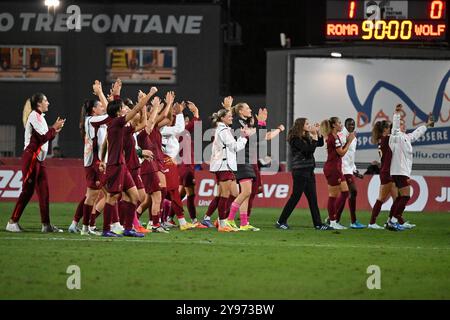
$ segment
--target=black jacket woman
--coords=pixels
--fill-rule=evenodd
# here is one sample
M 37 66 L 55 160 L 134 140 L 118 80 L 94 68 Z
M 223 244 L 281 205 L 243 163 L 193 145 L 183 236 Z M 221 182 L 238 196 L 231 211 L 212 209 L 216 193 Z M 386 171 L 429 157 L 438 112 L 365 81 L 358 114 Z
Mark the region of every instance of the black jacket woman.
M 316 229 L 327 230 L 331 228 L 327 225 L 322 224 L 319 210 L 317 202 L 316 184 L 314 171 L 315 167 L 315 161 L 314 154 L 316 147 L 320 147 L 324 145 L 324 141 L 319 129 L 319 124 L 311 125 L 307 118 L 297 118 L 294 123 L 293 127 L 289 131 L 287 139 L 291 149 L 292 159 L 292 170 L 293 184 L 292 193 L 281 214 L 276 224 L 277 228 L 284 230 L 289 228 L 287 221 L 292 212 L 299 201 L 304 192 L 308 201 L 314 226 Z

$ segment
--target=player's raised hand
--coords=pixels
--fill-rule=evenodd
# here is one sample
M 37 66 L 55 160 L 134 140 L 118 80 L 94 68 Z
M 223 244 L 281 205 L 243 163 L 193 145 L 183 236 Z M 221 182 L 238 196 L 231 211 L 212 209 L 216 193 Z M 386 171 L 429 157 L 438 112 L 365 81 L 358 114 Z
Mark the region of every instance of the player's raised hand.
M 165 100 L 166 104 L 171 105 L 173 105 L 175 98 L 175 93 L 173 91 L 169 91 L 166 93 Z
M 428 117 L 428 120 L 426 126 L 429 127 L 434 127 L 435 122 L 432 113 L 430 113 Z
M 150 93 L 152 96 L 158 92 L 158 91 L 157 87 L 153 87 L 155 86 L 151 87 L 150 92 Z
M 151 103 L 153 107 L 160 107 L 161 103 L 161 101 L 159 97 L 157 96 L 156 96 L 152 99 Z
M 113 96 L 120 96 L 122 85 L 122 81 L 118 78 L 114 83 L 112 87 L 112 91 L 111 92 Z
M 256 116 L 256 117 L 258 121 L 262 121 L 263 122 L 267 120 L 268 114 L 267 108 L 259 108 L 258 113 Z
M 189 101 L 187 101 L 187 106 L 190 111 L 194 114 L 194 117 L 198 118 L 199 116 L 199 111 L 197 107 L 193 102 Z
M 55 132 L 60 132 L 62 129 L 66 120 L 67 119 L 61 119 L 59 116 L 53 125 L 53 128 L 57 131 Z
M 143 91 L 139 90 L 138 95 L 138 102 L 142 100 L 146 95 Z
M 93 90 L 93 94 L 97 96 L 99 96 L 101 94 L 102 90 L 102 85 L 100 81 L 96 80 L 95 80 L 94 84 L 92 86 Z
M 222 107 L 228 110 L 230 110 L 232 106 L 233 101 L 233 97 L 232 96 L 229 96 L 225 97 L 222 103 Z

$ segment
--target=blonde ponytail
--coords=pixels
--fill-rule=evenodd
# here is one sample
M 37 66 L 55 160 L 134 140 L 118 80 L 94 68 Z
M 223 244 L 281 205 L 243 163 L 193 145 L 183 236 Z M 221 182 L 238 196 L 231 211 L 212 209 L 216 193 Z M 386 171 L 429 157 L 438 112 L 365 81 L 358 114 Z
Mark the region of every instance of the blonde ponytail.
M 331 118 L 324 120 L 321 122 L 320 127 L 322 134 L 325 137 L 329 135 L 332 131 L 334 127 L 335 124 L 339 122 L 339 118 L 337 117 L 331 117 Z
M 331 131 L 331 127 L 330 122 L 328 119 L 321 121 L 320 128 L 321 132 L 324 137 L 327 137 Z
M 26 127 L 27 121 L 30 114 L 32 112 L 32 108 L 30 99 L 27 99 L 23 109 L 23 117 L 22 119 L 24 127 Z
M 217 112 L 212 114 L 211 119 L 213 128 L 216 127 L 217 127 L 218 122 L 222 122 L 222 118 L 230 111 L 226 109 L 222 109 Z
M 232 115 L 235 116 L 239 116 L 239 111 L 244 108 L 245 105 L 246 104 L 241 102 L 232 107 Z

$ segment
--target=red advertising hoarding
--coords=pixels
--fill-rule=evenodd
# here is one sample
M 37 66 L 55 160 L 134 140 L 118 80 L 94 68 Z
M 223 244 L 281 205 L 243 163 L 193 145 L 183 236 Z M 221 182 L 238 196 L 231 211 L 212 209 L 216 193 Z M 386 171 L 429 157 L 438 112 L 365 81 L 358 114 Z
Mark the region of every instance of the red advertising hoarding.
M 82 161 L 77 159 L 48 159 L 46 163 L 48 170 L 50 189 L 50 202 L 78 202 L 85 193 L 85 181 Z M 411 199 L 406 211 L 439 211 L 450 212 L 450 177 L 434 177 L 412 176 L 411 182 L 413 191 Z M 263 187 L 262 193 L 257 196 L 254 203 L 255 207 L 283 207 L 290 195 L 292 184 L 291 173 L 278 173 L 274 175 L 262 175 Z M 3 163 L 0 167 L 0 201 L 4 202 L 16 200 L 20 194 L 22 181 L 22 176 L 20 164 L 20 159 L 2 159 Z M 364 176 L 364 179 L 356 179 L 358 190 L 358 209 L 370 210 L 375 202 L 378 195 L 379 183 L 379 176 Z M 215 180 L 213 175 L 206 171 L 196 171 L 196 205 L 201 206 L 207 206 L 214 196 Z M 319 207 L 326 210 L 327 202 L 327 187 L 325 177 L 321 174 L 317 174 L 316 178 Z M 308 208 L 306 198 L 302 197 L 298 207 Z M 383 206 L 382 210 L 389 210 L 392 201 L 391 199 Z M 35 194 L 32 200 L 36 202 L 37 198 Z

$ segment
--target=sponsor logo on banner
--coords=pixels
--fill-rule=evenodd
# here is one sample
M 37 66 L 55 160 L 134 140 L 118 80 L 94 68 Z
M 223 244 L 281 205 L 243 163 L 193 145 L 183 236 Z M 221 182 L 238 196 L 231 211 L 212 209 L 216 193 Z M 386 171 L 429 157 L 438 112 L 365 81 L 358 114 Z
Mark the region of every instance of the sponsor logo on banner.
M 79 202 L 86 192 L 83 164 L 81 160 L 75 163 L 73 159 L 64 159 L 53 163 L 50 158 L 47 162 L 50 198 L 51 203 L 66 202 Z M 411 183 L 412 197 L 405 211 L 439 211 L 450 212 L 450 177 L 433 177 L 411 176 Z M 262 192 L 254 199 L 254 207 L 280 208 L 284 207 L 290 195 L 292 186 L 292 177 L 290 173 L 278 173 L 274 175 L 262 175 Z M 22 187 L 22 175 L 20 163 L 20 158 L 16 163 L 2 166 L 0 172 L 0 201 L 6 202 L 15 201 L 20 195 Z M 205 170 L 195 171 L 196 187 L 196 205 L 201 206 L 208 206 L 213 198 L 218 194 L 216 182 L 213 175 Z M 359 190 L 357 202 L 358 210 L 371 210 L 378 196 L 380 183 L 379 176 L 364 176 L 364 179 L 356 181 Z M 316 177 L 317 195 L 319 208 L 325 212 L 327 207 L 328 196 L 326 179 L 323 174 L 317 172 Z M 296 208 L 310 208 L 304 194 Z M 381 209 L 389 210 L 393 200 L 389 200 Z M 31 201 L 39 200 L 35 192 Z
M 22 186 L 22 172 L 14 170 L 0 170 L 0 198 L 18 198 L 21 192 Z
M 285 184 L 263 184 L 262 189 L 262 193 L 258 194 L 258 198 L 264 198 L 271 199 L 269 198 L 283 199 L 287 198 L 289 194 L 289 185 Z M 217 186 L 214 179 L 205 179 L 200 180 L 200 183 L 198 191 L 198 197 L 210 197 L 214 196 L 218 194 Z M 204 204 L 206 202 L 200 202 Z
M 426 123 L 429 114 L 431 113 L 436 122 L 435 128 L 429 128 L 421 138 L 414 142 L 413 159 L 416 164 L 448 166 L 450 157 L 450 93 L 450 70 L 448 61 L 369 59 L 342 59 L 297 57 L 295 61 L 294 88 L 294 117 L 304 117 L 318 121 L 324 118 L 324 114 L 338 117 L 342 120 L 351 117 L 356 121 L 357 153 L 357 162 L 371 162 L 378 159 L 377 148 L 370 141 L 371 131 L 376 121 L 391 120 L 396 104 L 403 104 L 402 117 L 409 132 Z M 315 154 L 316 161 L 326 161 L 326 148 L 318 148 Z M 418 74 L 422 75 L 418 81 L 410 81 Z M 327 95 L 321 94 L 326 89 Z
M 440 203 L 449 202 L 450 202 L 450 187 L 442 187 L 440 196 L 436 197 L 435 200 Z
M 408 211 L 418 212 L 423 211 L 427 204 L 428 200 L 428 196 L 429 192 L 427 183 L 424 177 L 420 176 L 412 176 L 410 181 L 411 185 L 411 198 L 406 207 L 405 210 Z M 376 175 L 371 178 L 367 190 L 367 194 L 369 202 L 371 207 L 373 207 L 377 199 L 379 194 L 380 180 L 378 175 Z M 386 202 L 384 203 L 381 210 L 389 211 L 391 207 L 393 202 L 392 197 Z

